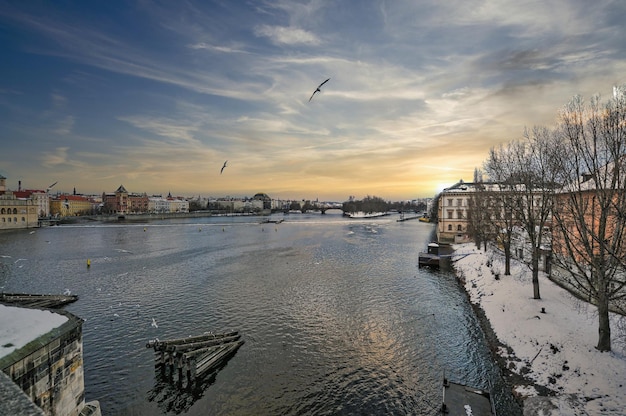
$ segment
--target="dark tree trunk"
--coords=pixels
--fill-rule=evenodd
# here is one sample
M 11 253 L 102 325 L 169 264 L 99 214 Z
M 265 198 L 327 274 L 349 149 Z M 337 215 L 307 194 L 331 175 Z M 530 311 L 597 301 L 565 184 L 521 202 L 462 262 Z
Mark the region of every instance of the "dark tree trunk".
M 533 291 L 533 295 L 534 299 L 541 299 L 540 293 L 539 282 L 539 250 L 535 247 L 532 254 L 532 275 Z
M 611 334 L 609 316 L 609 305 L 606 286 L 606 280 L 601 277 L 602 282 L 599 285 L 598 297 L 597 302 L 599 325 L 599 334 L 598 343 L 596 347 L 598 350 L 603 352 L 607 351 L 611 351 Z

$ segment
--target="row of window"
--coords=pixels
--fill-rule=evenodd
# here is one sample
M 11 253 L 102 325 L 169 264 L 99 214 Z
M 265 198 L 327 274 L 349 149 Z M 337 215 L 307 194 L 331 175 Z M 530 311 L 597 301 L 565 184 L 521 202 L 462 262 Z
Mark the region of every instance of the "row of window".
M 0 214 L 17 214 L 18 212 L 17 208 L 12 208 L 14 209 L 8 208 L 1 208 L 0 210 Z
M 457 210 L 457 218 L 459 219 L 463 219 L 464 217 L 463 213 L 465 212 L 461 210 Z M 453 210 L 447 210 L 447 218 L 449 219 L 453 219 Z
M 460 224 L 458 225 L 457 226 L 457 231 L 463 231 L 462 229 L 462 225 Z M 453 227 L 452 224 L 449 224 L 448 227 L 448 231 L 453 231 Z
M 19 218 L 15 217 L 13 219 L 10 217 L 2 217 L 2 223 L 9 223 L 13 222 L 17 223 Z M 24 217 L 21 218 L 22 223 L 24 223 L 26 222 L 26 218 Z
M 457 206 L 463 206 L 463 200 L 464 199 L 460 198 L 456 200 L 457 202 Z M 449 198 L 447 199 L 448 203 L 447 206 L 453 206 L 453 201 L 455 201 L 451 198 Z

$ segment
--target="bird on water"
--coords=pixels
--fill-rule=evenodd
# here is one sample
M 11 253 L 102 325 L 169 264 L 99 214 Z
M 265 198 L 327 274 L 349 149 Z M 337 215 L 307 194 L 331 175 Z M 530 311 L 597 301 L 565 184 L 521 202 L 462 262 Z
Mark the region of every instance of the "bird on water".
M 227 167 L 227 160 L 226 160 L 223 165 L 220 171 L 220 173 L 221 175 L 225 167 Z
M 315 93 L 320 92 L 321 92 L 321 89 L 320 89 L 324 84 L 330 80 L 330 78 L 328 78 L 318 86 L 311 96 L 309 100 L 309 102 L 310 102 L 315 94 Z

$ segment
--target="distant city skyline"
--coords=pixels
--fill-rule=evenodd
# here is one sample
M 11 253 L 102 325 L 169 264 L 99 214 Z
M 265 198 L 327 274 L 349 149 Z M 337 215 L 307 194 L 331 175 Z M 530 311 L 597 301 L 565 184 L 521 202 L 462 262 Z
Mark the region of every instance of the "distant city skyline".
M 57 180 L 56 190 L 94 194 L 114 191 L 121 183 L 133 193 L 244 197 L 262 192 L 277 198 L 339 201 L 371 195 L 394 201 L 431 197 L 462 179 L 471 182 L 475 168 L 481 166 L 493 145 L 522 137 L 525 127 L 554 124 L 560 108 L 574 95 L 610 97 L 614 85 L 626 84 L 626 3 L 619 0 L 579 0 L 475 2 L 463 1 L 296 1 L 290 0 L 235 2 L 198 1 L 170 2 L 143 0 L 123 2 L 16 2 L 0 0 L 0 124 L 0 174 L 7 178 L 7 188 L 45 189 Z M 311 101 L 312 91 L 329 79 Z

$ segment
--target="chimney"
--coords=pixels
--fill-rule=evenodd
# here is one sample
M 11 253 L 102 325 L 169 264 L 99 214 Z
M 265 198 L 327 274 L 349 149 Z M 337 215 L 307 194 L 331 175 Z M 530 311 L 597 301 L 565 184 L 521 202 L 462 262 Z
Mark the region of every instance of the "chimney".
M 21 191 L 21 180 L 19 180 L 18 183 L 18 191 Z

